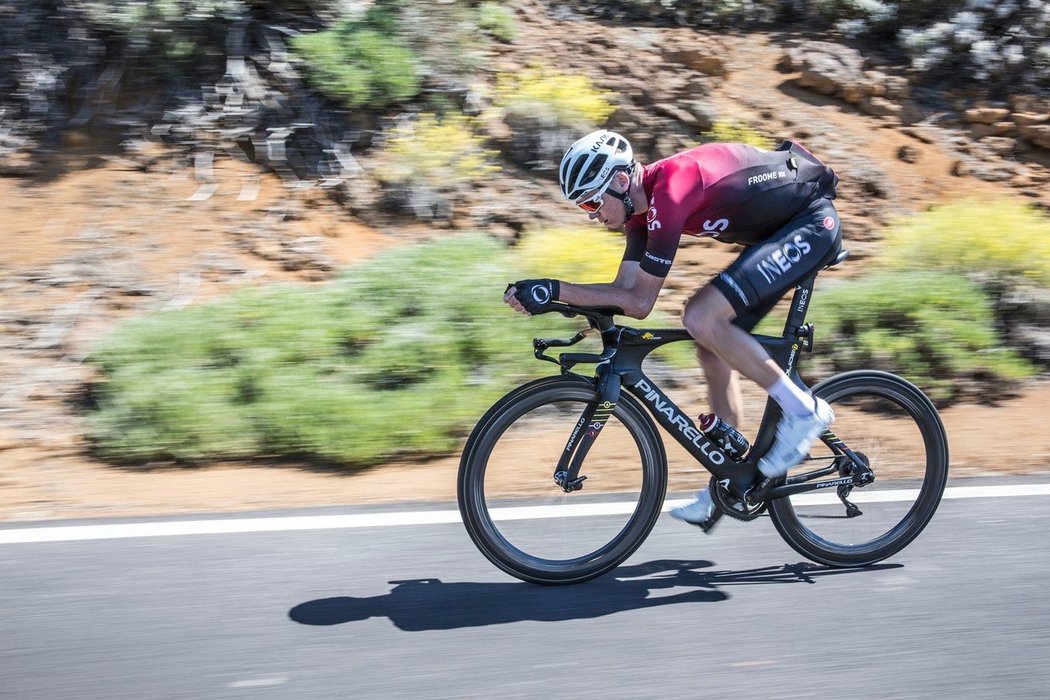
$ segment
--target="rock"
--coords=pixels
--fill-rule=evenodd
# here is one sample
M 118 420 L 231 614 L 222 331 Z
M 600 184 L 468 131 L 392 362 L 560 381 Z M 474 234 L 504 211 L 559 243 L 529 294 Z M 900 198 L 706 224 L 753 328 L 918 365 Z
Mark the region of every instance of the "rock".
M 950 167 L 950 174 L 957 177 L 963 177 L 970 174 L 970 169 L 967 163 L 962 160 L 954 160 Z
M 863 85 L 863 89 L 866 95 L 877 97 L 882 97 L 886 95 L 886 83 L 888 76 L 879 71 L 865 71 L 864 76 L 866 81 Z
M 1020 132 L 1023 137 L 1033 144 L 1041 148 L 1050 150 L 1050 124 L 1037 124 L 1033 125 L 1020 127 Z
M 874 91 L 864 73 L 862 56 L 855 50 L 845 46 L 829 42 L 812 41 L 791 49 L 791 62 L 801 73 L 798 79 L 799 85 L 827 95 L 840 95 L 844 99 L 855 104 L 861 102 L 866 94 L 870 94 Z
M 607 122 L 609 128 L 618 131 L 627 135 L 633 145 L 636 140 L 636 134 L 647 122 L 649 118 L 648 112 L 639 108 L 629 107 L 620 107 L 615 110 L 609 118 Z
M 1015 113 L 1019 112 L 1041 114 L 1045 114 L 1050 112 L 1050 100 L 1032 95 L 1014 95 L 1008 98 L 1008 102 Z
M 855 105 L 860 105 L 866 101 L 871 93 L 868 90 L 868 83 L 858 82 L 860 83 L 848 83 L 840 85 L 837 94 L 840 98 L 849 103 Z M 872 98 L 876 100 L 882 98 Z
M 1032 325 L 1018 324 L 1009 335 L 1010 343 L 1021 355 L 1041 364 L 1050 365 L 1050 328 Z
M 1016 139 L 1002 136 L 990 136 L 982 140 L 982 143 L 988 147 L 994 152 L 1000 155 L 1011 155 L 1018 150 L 1018 144 Z
M 911 164 L 913 164 L 919 161 L 921 156 L 919 150 L 912 146 L 905 145 L 900 147 L 897 152 L 897 157 L 904 162 Z
M 697 123 L 697 128 L 701 131 L 706 131 L 711 129 L 718 116 L 717 112 L 713 106 L 706 102 L 698 100 L 687 101 L 682 103 L 681 107 L 687 110 Z
M 902 124 L 906 126 L 916 124 L 926 119 L 927 115 L 924 109 L 917 102 L 910 100 L 905 100 L 901 105 L 901 110 L 898 115 Z
M 859 165 L 851 168 L 845 175 L 844 179 L 857 184 L 866 195 L 878 198 L 886 198 L 888 195 L 885 185 L 885 175 L 881 170 L 870 166 Z
M 977 107 L 965 111 L 964 115 L 966 120 L 972 124 L 981 124 L 990 125 L 996 122 L 1006 119 L 1010 114 L 1009 109 L 996 107 Z
M 929 134 L 925 128 L 915 127 L 908 127 L 901 129 L 901 133 L 902 133 L 916 139 L 923 143 L 930 144 L 934 143 L 933 137 Z
M 1045 123 L 1050 119 L 1050 115 L 1037 113 L 1015 112 L 1011 117 L 1014 123 L 1020 127 L 1037 125 Z
M 990 124 L 982 124 L 978 123 L 971 126 L 971 130 L 977 139 L 981 139 L 992 136 L 999 136 L 1010 133 L 1016 130 L 1015 123 L 1008 121 L 1001 121 Z
M 863 111 L 874 116 L 883 116 L 898 117 L 904 109 L 899 105 L 881 97 L 869 97 L 862 102 L 861 108 Z
M 668 104 L 655 104 L 652 111 L 692 127 L 700 128 L 698 119 L 688 111 L 676 105 Z
M 43 171 L 36 159 L 28 152 L 16 152 L 5 155 L 0 155 L 0 176 L 19 177 L 32 177 L 41 174 Z
M 777 62 L 775 66 L 778 71 L 782 73 L 790 73 L 796 71 L 796 66 L 793 58 L 790 52 L 782 55 Z
M 663 56 L 667 61 L 683 65 L 706 75 L 719 77 L 726 75 L 727 71 L 724 60 L 720 57 L 698 49 L 675 49 L 664 51 Z
M 885 97 L 895 100 L 906 99 L 911 96 L 911 90 L 909 82 L 906 78 L 899 76 L 886 76 L 884 84 L 885 88 Z
M 834 95 L 838 92 L 839 84 L 835 79 L 818 70 L 807 70 L 802 70 L 802 73 L 798 79 L 798 84 L 821 94 L 830 95 Z
M 970 165 L 970 174 L 982 180 L 989 182 L 1004 182 L 1012 179 L 1017 176 L 1018 172 L 1017 167 L 1006 163 L 992 164 L 981 162 Z

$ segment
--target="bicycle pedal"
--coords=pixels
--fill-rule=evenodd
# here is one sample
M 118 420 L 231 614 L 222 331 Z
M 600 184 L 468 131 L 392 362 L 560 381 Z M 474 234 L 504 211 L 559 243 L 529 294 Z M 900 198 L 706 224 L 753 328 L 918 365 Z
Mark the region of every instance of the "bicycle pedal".
M 712 515 L 708 519 L 701 523 L 693 523 L 698 527 L 706 534 L 709 534 L 711 530 L 717 523 L 723 515 L 722 511 L 716 508 Z

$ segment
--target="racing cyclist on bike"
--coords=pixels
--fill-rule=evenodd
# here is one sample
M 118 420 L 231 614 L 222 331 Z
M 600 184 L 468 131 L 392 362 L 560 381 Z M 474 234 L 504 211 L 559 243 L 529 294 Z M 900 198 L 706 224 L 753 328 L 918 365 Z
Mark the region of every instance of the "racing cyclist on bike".
M 840 251 L 840 220 L 832 203 L 838 177 L 806 149 L 787 140 L 773 152 L 731 142 L 700 145 L 645 166 L 635 162 L 628 139 L 612 131 L 598 130 L 577 141 L 567 150 L 560 164 L 559 179 L 563 195 L 608 228 L 626 232 L 626 250 L 612 283 L 574 284 L 552 279 L 520 280 L 507 289 L 503 300 L 516 310 L 529 315 L 544 311 L 556 300 L 576 305 L 616 307 L 633 318 L 643 319 L 651 312 L 669 271 L 683 233 L 747 246 L 735 261 L 696 292 L 685 305 L 682 322 L 695 341 L 709 391 L 711 410 L 735 426 L 741 422 L 741 401 L 737 372 L 760 385 L 783 409 L 774 443 L 757 465 L 765 477 L 781 477 L 805 458 L 813 442 L 835 419 L 830 406 L 793 383 L 750 332 L 784 294 L 832 261 Z M 671 516 L 697 525 L 708 522 L 715 510 L 710 493 L 704 487 L 693 503 L 671 510 Z

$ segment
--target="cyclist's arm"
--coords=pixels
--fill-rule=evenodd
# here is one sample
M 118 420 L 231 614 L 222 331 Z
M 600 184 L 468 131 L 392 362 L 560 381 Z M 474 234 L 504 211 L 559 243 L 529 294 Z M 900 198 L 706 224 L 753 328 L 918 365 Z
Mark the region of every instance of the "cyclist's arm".
M 615 279 L 612 283 L 592 284 L 577 284 L 562 282 L 558 300 L 578 306 L 611 306 L 621 308 L 626 315 L 639 319 L 647 317 L 652 309 L 663 285 L 664 279 L 641 270 L 638 261 L 623 260 L 620 265 Z

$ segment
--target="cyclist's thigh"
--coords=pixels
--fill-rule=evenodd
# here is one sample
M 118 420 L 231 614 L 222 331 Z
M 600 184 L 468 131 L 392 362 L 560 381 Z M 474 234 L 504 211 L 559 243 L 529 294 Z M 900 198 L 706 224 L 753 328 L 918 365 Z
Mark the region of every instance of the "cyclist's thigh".
M 737 313 L 735 324 L 749 331 L 767 314 L 785 293 L 818 271 L 838 254 L 841 239 L 840 220 L 830 199 L 818 199 L 797 216 L 765 240 L 746 249 L 729 267 L 713 280 L 712 284 L 724 294 Z

